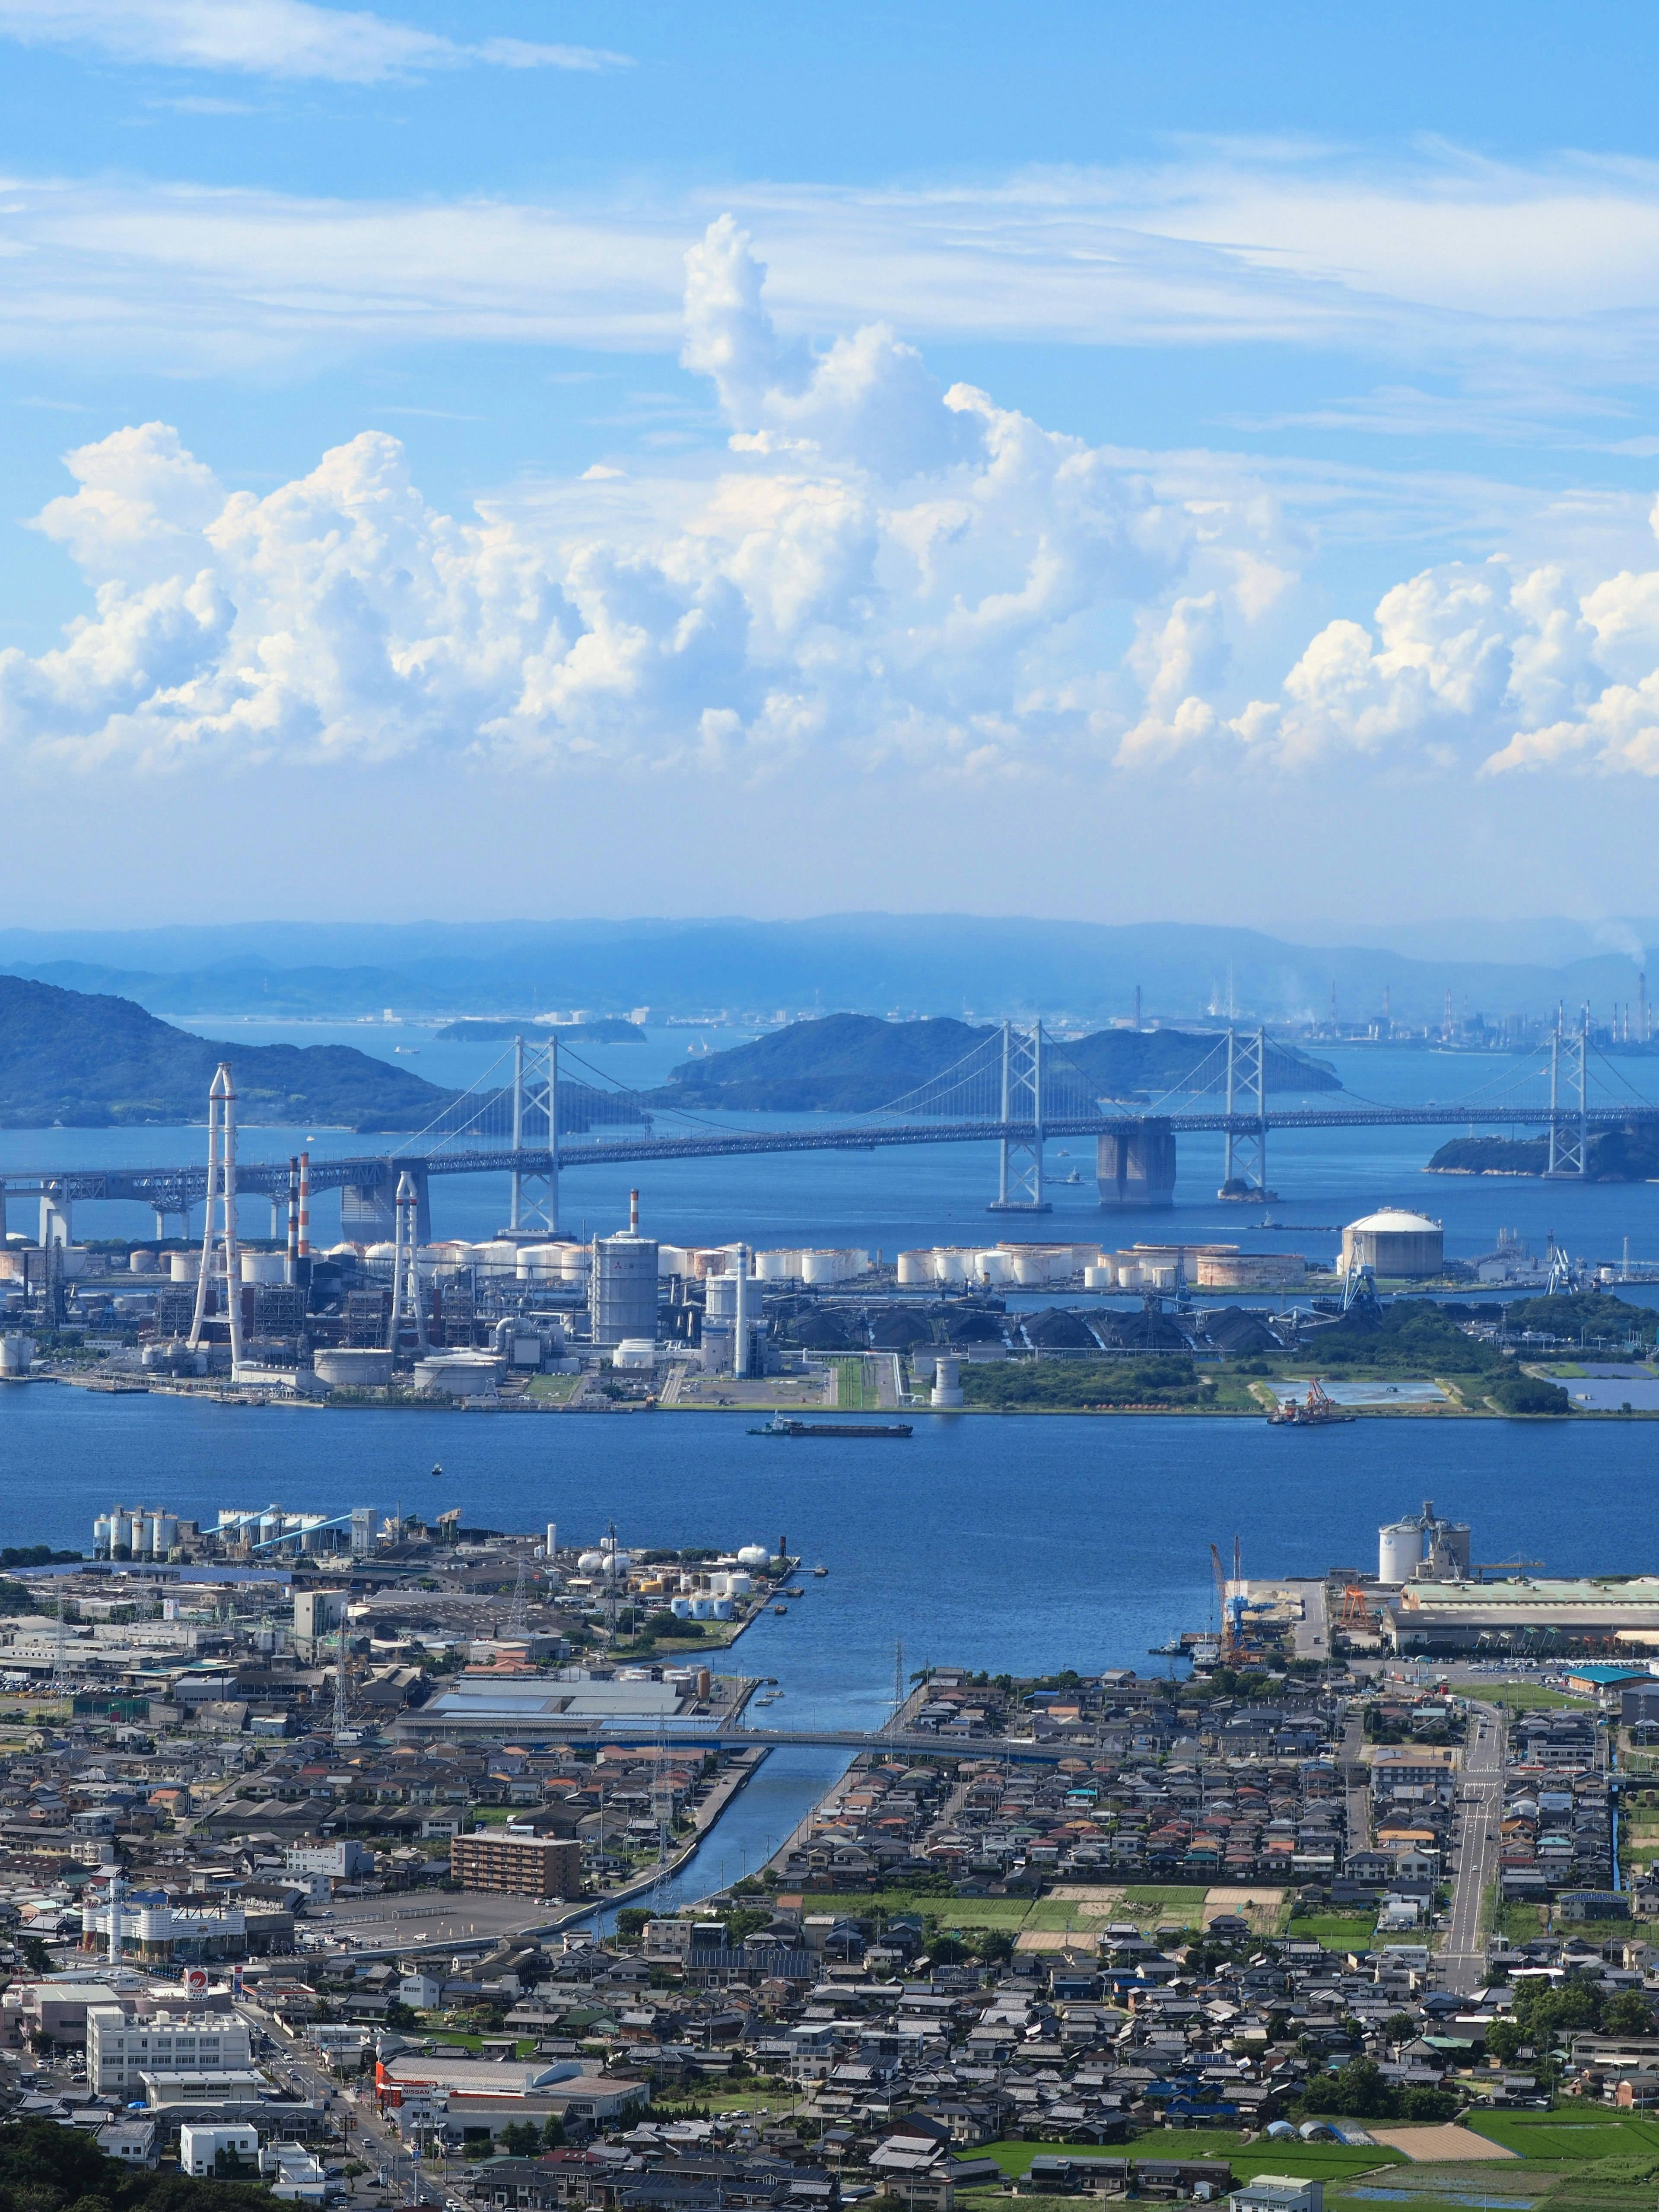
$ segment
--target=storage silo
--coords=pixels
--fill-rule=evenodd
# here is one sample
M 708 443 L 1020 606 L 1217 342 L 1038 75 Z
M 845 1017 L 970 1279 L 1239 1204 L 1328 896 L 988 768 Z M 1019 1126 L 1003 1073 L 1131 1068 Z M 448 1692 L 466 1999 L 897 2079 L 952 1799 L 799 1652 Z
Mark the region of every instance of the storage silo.
M 1420 1522 L 1413 1516 L 1382 1528 L 1379 1532 L 1379 1555 L 1378 1580 L 1384 1584 L 1401 1584 L 1410 1581 L 1424 1556 L 1424 1533 Z
M 1418 1278 L 1438 1275 L 1443 1268 L 1443 1232 L 1442 1224 L 1423 1215 L 1392 1207 L 1364 1217 L 1344 1228 L 1342 1239 L 1341 1269 L 1346 1274 L 1355 1267 L 1369 1267 L 1379 1277 Z
M 638 1231 L 638 1193 L 630 1193 L 630 1224 L 629 1231 L 594 1241 L 589 1284 L 589 1297 L 594 1346 L 611 1349 L 626 1340 L 655 1340 L 658 1319 L 658 1248 L 656 1240 L 641 1237 Z

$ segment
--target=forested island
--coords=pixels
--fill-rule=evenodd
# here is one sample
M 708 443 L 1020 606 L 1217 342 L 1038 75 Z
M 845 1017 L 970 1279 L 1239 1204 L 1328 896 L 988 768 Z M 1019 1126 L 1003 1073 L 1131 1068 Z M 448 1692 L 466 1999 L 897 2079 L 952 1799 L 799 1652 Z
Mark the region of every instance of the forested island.
M 896 1021 L 847 1012 L 797 1023 L 743 1045 L 679 1066 L 653 1102 L 668 1106 L 777 1111 L 865 1112 L 884 1107 L 945 1073 L 997 1034 L 995 1029 L 946 1018 Z M 1202 1067 L 1201 1093 L 1218 1094 L 1224 1088 L 1224 1042 L 1216 1032 L 1108 1029 L 1054 1047 L 1084 1074 L 1100 1097 L 1136 1104 L 1187 1085 Z M 1267 1073 L 1269 1091 L 1322 1091 L 1341 1088 L 1334 1070 L 1287 1046 L 1269 1042 Z
M 1523 1139 L 1494 1137 L 1460 1138 L 1441 1146 L 1427 1163 L 1430 1173 L 1541 1176 L 1547 1172 L 1549 1155 L 1548 1136 Z M 1644 1125 L 1592 1132 L 1589 1138 L 1585 1166 L 1586 1180 L 1628 1183 L 1659 1180 L 1659 1130 Z

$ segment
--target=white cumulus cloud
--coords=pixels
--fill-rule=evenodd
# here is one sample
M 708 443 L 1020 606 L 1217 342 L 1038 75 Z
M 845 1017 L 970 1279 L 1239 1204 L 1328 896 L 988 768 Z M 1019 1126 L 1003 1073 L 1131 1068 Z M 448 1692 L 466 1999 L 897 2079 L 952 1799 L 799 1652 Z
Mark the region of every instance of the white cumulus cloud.
M 124 429 L 67 457 L 78 489 L 47 505 L 35 525 L 73 556 L 94 598 L 56 651 L 0 653 L 0 740 L 63 762 L 380 758 L 422 748 L 461 757 L 637 768 L 689 760 L 745 772 L 829 750 L 857 764 L 947 765 L 965 773 L 1020 773 L 1078 753 L 1106 757 L 1137 719 L 1184 732 L 1197 710 L 1184 697 L 1226 663 L 1225 621 L 1250 622 L 1281 572 L 1270 506 L 1171 499 L 1095 447 L 1048 431 L 966 385 L 942 390 L 917 353 L 879 325 L 814 352 L 780 342 L 762 302 L 763 272 L 733 223 L 718 221 L 687 258 L 684 359 L 713 380 L 730 428 L 730 458 L 699 478 L 653 485 L 593 470 L 533 515 L 498 510 L 457 521 L 422 499 L 397 440 L 367 433 L 326 454 L 311 474 L 263 497 L 224 489 L 164 424 Z M 1102 635 L 1169 595 L 1161 641 L 1126 662 Z

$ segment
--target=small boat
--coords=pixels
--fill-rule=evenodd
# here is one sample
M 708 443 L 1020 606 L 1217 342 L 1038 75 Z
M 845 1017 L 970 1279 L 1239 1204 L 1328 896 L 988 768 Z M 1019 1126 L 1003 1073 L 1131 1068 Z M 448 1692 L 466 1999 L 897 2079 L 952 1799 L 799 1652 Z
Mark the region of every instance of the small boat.
M 787 1606 L 781 1604 L 775 1604 L 771 1609 L 775 1615 L 786 1615 L 787 1611 Z
M 908 1438 L 913 1434 L 912 1425 L 902 1423 L 811 1423 L 777 1414 L 768 1425 L 748 1431 L 750 1435 L 779 1437 L 881 1438 Z
M 791 1586 L 786 1588 L 781 1594 L 786 1597 L 791 1599 L 799 1599 L 804 1596 L 804 1589 L 799 1586 Z
M 820 1578 L 826 1577 L 829 1571 L 823 1564 L 815 1566 L 811 1571 L 814 1577 Z

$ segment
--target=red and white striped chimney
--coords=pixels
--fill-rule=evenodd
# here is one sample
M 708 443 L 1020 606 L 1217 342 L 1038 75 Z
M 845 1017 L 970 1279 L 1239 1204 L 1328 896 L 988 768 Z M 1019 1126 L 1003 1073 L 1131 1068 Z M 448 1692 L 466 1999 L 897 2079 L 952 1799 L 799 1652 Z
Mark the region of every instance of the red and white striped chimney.
M 309 1172 L 308 1152 L 303 1150 L 299 1157 L 299 1182 L 297 1249 L 298 1257 L 309 1257 Z
M 639 1230 L 639 1190 L 634 1188 L 629 1194 L 629 1234 L 637 1236 Z

